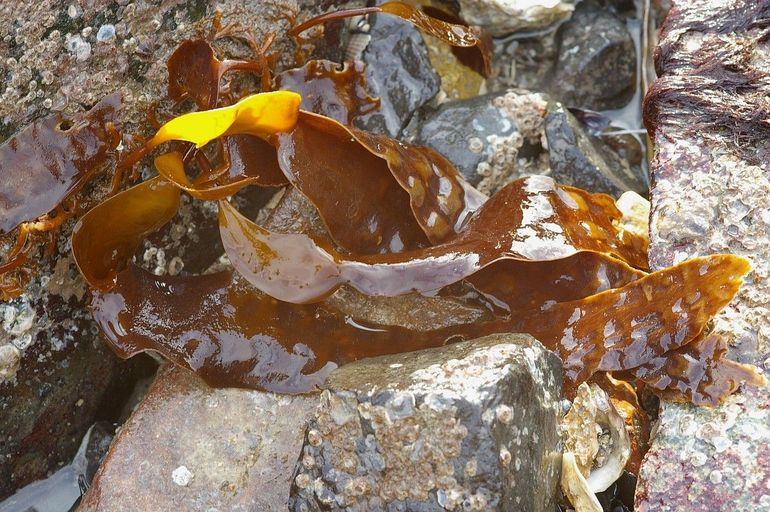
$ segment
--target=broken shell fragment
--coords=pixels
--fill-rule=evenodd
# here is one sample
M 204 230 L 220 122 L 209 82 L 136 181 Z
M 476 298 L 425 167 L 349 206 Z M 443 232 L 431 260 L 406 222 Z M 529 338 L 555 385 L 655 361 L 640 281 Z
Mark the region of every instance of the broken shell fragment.
M 574 456 L 576 466 L 584 478 L 591 493 L 603 492 L 620 477 L 631 454 L 631 441 L 623 419 L 611 402 L 606 392 L 594 384 L 583 383 L 578 388 L 572 407 L 563 420 L 562 427 L 565 434 L 565 450 Z
M 570 452 L 565 452 L 562 457 L 562 463 L 561 486 L 562 490 L 570 502 L 577 512 L 604 512 L 597 498 L 590 489 L 577 464 L 576 459 L 574 454 Z

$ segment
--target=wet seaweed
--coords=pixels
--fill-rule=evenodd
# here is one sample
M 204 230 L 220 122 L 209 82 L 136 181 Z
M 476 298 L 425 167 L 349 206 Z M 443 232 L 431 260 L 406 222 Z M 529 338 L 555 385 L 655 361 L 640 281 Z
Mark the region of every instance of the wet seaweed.
M 660 43 L 655 52 L 655 66 L 659 79 L 652 84 L 644 100 L 644 124 L 653 135 L 661 123 L 681 122 L 686 133 L 717 133 L 716 137 L 732 139 L 741 157 L 754 164 L 760 164 L 764 161 L 770 129 L 770 110 L 765 99 L 770 91 L 770 76 L 758 62 L 754 48 L 760 47 L 770 38 L 770 4 L 767 0 L 743 2 L 740 10 L 730 12 L 734 15 L 725 16 L 724 8 L 735 9 L 734 5 L 708 4 L 683 11 L 673 7 L 662 30 Z M 682 43 L 696 45 L 691 51 L 683 52 L 677 50 Z M 662 112 L 677 112 L 676 121 L 671 116 L 665 117 Z M 699 34 L 696 41 L 687 42 L 693 33 Z M 735 37 L 725 38 L 727 33 L 739 34 Z M 679 27 L 673 32 L 669 27 Z
M 87 206 L 79 193 L 92 179 L 107 168 L 107 163 L 121 139 L 118 127 L 117 114 L 121 107 L 121 98 L 118 93 L 104 98 L 86 113 L 69 116 L 57 113 L 37 121 L 0 146 L 0 175 L 4 179 L 0 188 L 0 235 L 17 232 L 16 242 L 8 253 L 6 262 L 0 264 L 0 300 L 6 300 L 21 293 L 30 270 L 30 265 L 40 241 L 47 240 L 49 247 L 53 244 L 57 228 L 65 221 Z
M 208 41 L 185 41 L 169 60 L 169 99 L 179 103 L 191 98 L 197 109 L 160 125 L 154 136 L 122 155 L 115 176 L 152 154 L 158 177 L 136 184 L 95 205 L 79 219 L 72 236 L 73 256 L 92 293 L 91 312 L 110 346 L 121 358 L 151 350 L 195 372 L 210 384 L 301 394 L 319 389 L 335 366 L 361 358 L 421 349 L 500 332 L 528 332 L 562 358 L 568 397 L 586 380 L 600 384 L 618 404 L 625 404 L 628 427 L 639 429 L 632 470 L 646 444 L 646 420 L 631 382 L 645 387 L 668 399 L 715 405 L 743 384 L 764 384 L 755 368 L 728 360 L 723 342 L 707 332 L 710 319 L 733 298 L 750 266 L 745 259 L 728 254 L 691 259 L 669 268 L 649 273 L 646 237 L 621 228 L 622 215 L 611 197 L 561 185 L 546 177 L 529 177 L 511 183 L 488 198 L 469 185 L 446 158 L 432 150 L 349 127 L 354 118 L 376 109 L 377 101 L 368 95 L 362 65 L 311 61 L 275 76 L 264 54 L 270 43 L 250 43 L 257 55 L 254 61 L 219 60 Z M 143 240 L 176 216 L 182 192 L 198 200 L 218 202 L 220 235 L 233 270 L 204 275 L 156 276 L 132 262 Z M 385 297 L 422 293 L 468 301 L 484 311 L 482 318 L 423 329 L 373 323 L 342 312 L 331 293 L 356 293 Z M 21 225 L 17 254 L 27 247 L 23 226 L 48 214 L 93 176 L 97 165 L 115 148 L 114 108 L 84 125 L 94 138 L 95 160 L 64 151 L 60 159 L 71 183 L 52 205 L 40 205 L 21 189 L 20 201 L 3 201 L 24 213 L 4 217 L 6 233 Z M 293 29 L 295 34 L 324 21 L 372 11 L 395 14 L 460 47 L 483 47 L 480 35 L 470 27 L 441 21 L 404 4 L 393 2 L 375 8 L 326 14 Z M 316 222 L 296 220 L 288 206 L 262 226 L 243 215 L 229 198 L 249 186 L 286 186 L 284 201 L 299 197 Z M 226 92 L 223 75 L 230 70 L 262 74 L 262 92 L 239 99 Z M 4 148 L 0 168 L 5 172 L 17 145 L 23 136 Z M 45 150 L 30 143 L 26 162 L 46 157 Z M 15 191 L 3 186 L 0 197 Z

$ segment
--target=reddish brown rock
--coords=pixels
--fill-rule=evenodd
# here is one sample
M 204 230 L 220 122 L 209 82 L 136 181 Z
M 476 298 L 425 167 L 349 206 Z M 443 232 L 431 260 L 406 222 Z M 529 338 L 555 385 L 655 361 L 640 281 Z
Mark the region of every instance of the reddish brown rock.
M 81 503 L 80 511 L 156 511 L 187 510 L 270 511 L 285 509 L 295 464 L 302 444 L 305 420 L 317 402 L 316 396 L 290 396 L 235 389 L 211 389 L 191 372 L 168 366 L 162 371 L 143 401 L 117 436 L 103 465 L 95 476 L 92 486 Z
M 659 77 L 647 94 L 645 114 L 647 126 L 653 133 L 655 148 L 653 172 L 650 261 L 658 269 L 694 256 L 724 252 L 741 254 L 752 259 L 754 270 L 735 299 L 715 320 L 715 330 L 729 339 L 733 358 L 770 368 L 770 186 L 768 157 L 770 129 L 765 121 L 770 111 L 769 20 L 770 0 L 700 0 L 690 2 L 676 1 L 664 25 L 655 59 Z M 636 498 L 636 511 L 753 511 L 770 509 L 770 458 L 766 454 L 770 438 L 770 391 L 766 389 L 745 389 L 718 408 L 698 408 L 687 405 L 664 404 L 651 449 L 642 466 Z

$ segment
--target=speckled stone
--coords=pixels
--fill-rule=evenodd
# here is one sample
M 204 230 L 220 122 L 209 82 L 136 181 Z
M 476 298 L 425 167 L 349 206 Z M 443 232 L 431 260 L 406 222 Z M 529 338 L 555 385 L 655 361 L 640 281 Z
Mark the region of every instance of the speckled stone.
M 570 107 L 577 107 L 595 110 L 605 110 L 623 107 L 633 97 L 636 86 L 636 52 L 633 39 L 624 22 L 605 7 L 594 6 L 588 2 L 582 2 L 576 9 L 572 17 L 560 27 L 558 35 L 559 53 L 550 87 L 551 94 Z
M 187 510 L 192 511 L 216 510 L 237 512 L 285 510 L 295 463 L 302 443 L 304 423 L 318 401 L 316 396 L 287 396 L 240 389 L 211 389 L 190 372 L 169 366 L 161 373 L 136 411 L 121 429 L 79 508 L 81 512 L 104 511 L 114 512 Z
M 543 94 L 520 89 L 510 89 L 469 99 L 444 103 L 435 109 L 424 111 L 407 129 L 407 138 L 410 142 L 431 147 L 449 159 L 469 182 L 483 192 L 490 194 L 506 183 L 525 175 L 533 174 L 531 164 L 524 156 L 533 157 L 542 151 L 541 145 L 544 141 L 544 120 L 547 113 L 548 97 Z M 538 168 L 536 174 L 547 173 L 547 169 Z
M 441 348 L 358 361 L 334 371 L 309 424 L 292 490 L 291 510 L 418 511 L 494 510 L 538 512 L 554 510 L 552 501 L 557 489 L 561 458 L 557 430 L 561 392 L 561 360 L 528 335 L 510 334 L 490 336 Z
M 770 184 L 768 158 L 768 133 L 761 123 L 751 124 L 752 116 L 768 109 L 768 33 L 767 18 L 770 13 L 769 0 L 701 0 L 689 2 L 676 1 L 664 25 L 655 63 L 661 76 L 652 87 L 646 106 L 647 128 L 654 128 L 655 158 L 651 168 L 653 174 L 650 258 L 655 269 L 695 256 L 728 251 L 749 257 L 755 266 L 737 297 L 716 319 L 714 328 L 730 341 L 732 357 L 768 369 L 770 352 Z M 697 408 L 686 405 L 663 404 L 657 433 L 641 469 L 636 498 L 637 512 L 698 511 L 746 512 L 770 509 L 770 392 L 766 389 L 746 389 L 717 408 Z

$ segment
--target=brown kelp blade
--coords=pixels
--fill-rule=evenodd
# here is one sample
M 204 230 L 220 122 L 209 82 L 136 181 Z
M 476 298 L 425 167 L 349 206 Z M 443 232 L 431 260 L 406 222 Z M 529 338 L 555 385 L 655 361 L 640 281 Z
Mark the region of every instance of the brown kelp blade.
M 0 234 L 11 232 L 23 222 L 32 221 L 52 211 L 66 199 L 76 193 L 98 172 L 102 170 L 110 153 L 120 143 L 120 135 L 117 130 L 118 115 L 122 102 L 121 95 L 117 93 L 105 97 L 88 112 L 69 116 L 56 113 L 35 122 L 0 146 Z
M 206 110 L 216 107 L 218 100 L 222 73 L 221 63 L 216 57 L 213 49 L 207 41 L 201 39 L 184 41 L 176 48 L 167 61 L 167 66 L 169 77 L 167 94 L 169 98 L 175 101 L 180 101 L 188 97 L 193 100 L 200 110 Z
M 115 287 L 107 292 L 95 292 L 91 307 L 95 318 L 112 348 L 123 358 L 148 350 L 158 352 L 178 365 L 192 369 L 211 385 L 243 387 L 286 393 L 310 392 L 321 386 L 329 372 L 341 363 L 364 357 L 442 345 L 450 333 L 416 334 L 399 327 L 384 329 L 357 325 L 324 304 L 298 305 L 278 301 L 243 283 L 234 282 L 230 273 L 196 276 L 158 277 L 133 265 L 118 275 Z
M 159 174 L 165 179 L 171 182 L 194 197 L 204 200 L 219 200 L 233 195 L 243 188 L 250 185 L 271 186 L 283 184 L 281 182 L 275 183 L 268 175 L 267 179 L 259 173 L 259 169 L 248 169 L 243 161 L 236 162 L 239 167 L 232 168 L 232 164 L 228 164 L 226 171 L 219 174 L 213 179 L 202 183 L 192 182 L 187 176 L 183 157 L 180 153 L 173 151 L 154 158 L 154 164 Z M 227 144 L 237 144 L 238 141 L 229 140 L 224 144 L 227 151 Z M 243 141 L 243 144 L 249 144 L 253 141 Z M 249 171 L 256 175 L 248 175 Z M 261 139 L 253 138 L 262 143 Z M 235 137 L 227 137 L 232 140 Z
M 590 377 L 601 354 L 622 351 L 625 357 L 618 358 L 620 371 L 651 361 L 664 351 L 659 335 L 671 335 L 675 349 L 677 327 L 687 333 L 701 328 L 711 294 L 704 294 L 682 307 L 696 320 L 690 325 L 661 325 L 646 330 L 645 350 L 635 352 L 638 342 L 630 323 L 618 325 L 622 339 L 610 348 L 603 346 L 604 332 L 597 327 L 572 346 L 563 342 L 577 324 L 561 315 L 551 316 L 547 308 L 512 313 L 511 317 L 459 325 L 431 331 L 412 331 L 401 327 L 361 324 L 353 321 L 325 303 L 298 305 L 275 300 L 225 272 L 213 275 L 158 277 L 131 264 L 117 276 L 116 284 L 110 291 L 95 291 L 92 306 L 95 318 L 115 351 L 124 358 L 148 350 L 159 352 L 177 364 L 194 370 L 212 385 L 247 387 L 293 393 L 311 391 L 322 384 L 328 372 L 337 365 L 360 358 L 444 345 L 449 340 L 469 339 L 496 332 L 521 332 L 534 325 L 553 324 L 550 329 L 530 329 L 548 347 L 557 348 L 574 363 L 583 356 L 589 371 L 568 374 L 579 379 Z M 673 272 L 661 271 L 619 289 L 586 298 L 582 302 L 586 307 L 596 305 L 596 296 L 629 297 L 624 309 L 633 310 L 632 318 L 647 318 L 661 301 L 659 295 Z M 680 265 L 674 273 L 687 273 L 706 264 L 718 264 L 719 256 Z M 717 283 L 714 275 L 708 270 L 704 276 L 727 294 L 731 284 Z M 577 321 L 580 330 L 588 329 L 589 320 Z M 652 300 L 639 300 L 647 288 L 651 294 Z M 570 390 L 581 381 L 569 381 Z M 672 293 L 687 291 L 674 286 Z
M 225 172 L 218 174 L 218 181 L 226 183 L 231 183 L 246 179 L 252 180 L 255 185 L 266 187 L 274 187 L 286 185 L 288 181 L 279 166 L 275 149 L 271 144 L 260 138 L 252 135 L 244 134 L 222 137 L 223 149 L 223 158 L 222 167 Z
M 721 336 L 715 334 L 703 335 L 685 346 L 655 358 L 627 373 L 639 379 L 649 386 L 654 392 L 668 400 L 683 402 L 691 402 L 697 405 L 717 405 L 736 390 L 742 384 L 757 386 L 767 386 L 767 381 L 760 371 L 752 365 L 743 364 L 727 359 L 728 345 Z
M 384 13 L 397 16 L 413 24 L 427 33 L 455 47 L 478 47 L 482 64 L 481 71 L 484 76 L 489 76 L 491 69 L 492 48 L 491 39 L 484 31 L 479 28 L 457 23 L 450 23 L 431 16 L 419 8 L 397 1 L 390 1 L 378 6 L 337 11 L 320 15 L 305 22 L 293 28 L 289 33 L 295 37 L 313 26 L 330 21 L 351 17 L 375 13 Z
M 471 187 L 444 157 L 430 148 L 411 145 L 383 136 L 371 134 L 345 126 L 331 119 L 302 111 L 294 129 L 277 137 L 279 164 L 293 185 L 315 204 L 331 235 L 340 246 L 355 254 L 372 254 L 386 252 L 399 252 L 427 245 L 426 236 L 433 244 L 453 237 L 471 213 L 480 207 L 487 198 Z
M 277 89 L 297 92 L 302 98 L 300 109 L 328 117 L 349 126 L 356 117 L 365 115 L 379 109 L 380 100 L 369 96 L 366 87 L 366 80 L 364 72 L 364 63 L 360 61 L 348 62 L 342 65 L 326 60 L 310 60 L 301 67 L 285 71 L 277 75 L 274 80 Z
M 354 138 L 346 127 L 328 118 L 302 112 L 294 129 L 277 137 L 278 160 L 286 178 L 316 206 L 333 239 L 344 249 L 355 254 L 373 254 L 385 252 L 398 252 L 428 245 L 428 240 L 410 211 L 409 197 L 393 178 L 385 161 L 367 150 Z
M 625 286 L 648 274 L 630 266 L 621 260 L 602 253 L 590 252 L 580 252 L 572 256 L 555 261 L 529 261 L 509 259 L 496 262 L 480 270 L 467 279 L 474 287 L 488 296 L 495 304 L 502 305 L 510 311 L 524 311 L 554 303 L 571 301 L 585 298 L 608 290 Z
M 155 231 L 169 221 L 177 212 L 180 200 L 180 190 L 174 185 L 158 177 L 139 184 L 108 199 L 91 210 L 79 220 L 73 231 L 72 240 L 72 251 L 76 264 L 90 287 L 99 290 L 105 290 L 114 286 L 116 274 L 123 270 L 145 236 Z
M 169 74 L 168 95 L 171 100 L 179 101 L 189 97 L 195 102 L 199 110 L 207 110 L 217 107 L 220 90 L 220 82 L 225 73 L 231 70 L 243 70 L 262 74 L 265 70 L 262 62 L 258 61 L 227 60 L 221 61 L 217 58 L 212 47 L 207 41 L 200 39 L 183 41 L 175 50 L 166 62 Z
M 144 351 L 156 351 L 176 364 L 194 370 L 211 385 L 245 387 L 285 393 L 310 392 L 321 386 L 329 372 L 339 364 L 362 358 L 444 345 L 449 340 L 470 339 L 490 333 L 506 331 L 509 321 L 505 319 L 477 322 L 425 331 L 357 322 L 326 303 L 299 305 L 278 301 L 241 281 L 235 280 L 230 272 L 199 276 L 155 276 L 131 263 L 127 269 L 118 274 L 115 286 L 108 291 L 95 291 L 91 307 L 95 318 L 112 349 L 124 359 Z
M 592 195 L 572 188 L 557 185 L 548 177 L 529 177 L 509 184 L 491 198 L 471 218 L 458 236 L 446 243 L 414 251 L 347 258 L 307 235 L 272 233 L 244 218 L 228 203 L 220 202 L 220 234 L 230 260 L 241 275 L 258 288 L 281 300 L 300 303 L 321 299 L 343 284 L 348 284 L 365 294 L 389 296 L 436 290 L 465 278 L 495 262 L 508 259 L 531 260 L 556 260 L 584 251 L 613 254 L 638 265 L 646 263 L 637 251 L 633 240 L 619 239 L 611 220 L 617 214 L 609 197 Z
M 391 173 L 400 186 L 409 194 L 411 209 L 417 222 L 432 244 L 443 242 L 452 238 L 460 231 L 471 214 L 479 208 L 487 200 L 486 196 L 468 184 L 456 169 L 444 156 L 432 149 L 404 143 L 383 135 L 371 134 L 360 130 L 350 129 L 351 133 L 360 144 L 370 152 L 384 160 Z
M 292 131 L 280 134 L 277 138 L 279 163 L 289 181 L 315 204 L 332 237 L 342 248 L 359 255 L 404 251 L 426 246 L 425 237 L 435 244 L 454 238 L 463 228 L 473 212 L 480 208 L 487 198 L 467 183 L 450 162 L 432 149 L 413 145 L 346 127 L 331 119 L 302 111 Z M 559 186 L 550 192 L 563 196 L 556 213 L 547 198 L 534 197 L 535 203 L 528 203 L 528 219 L 548 219 L 576 232 L 585 240 L 591 237 L 620 237 L 619 230 L 609 222 L 602 222 L 595 233 L 587 230 L 597 227 L 591 223 L 575 224 L 575 230 L 565 225 L 574 221 L 581 222 L 586 214 L 603 216 L 612 221 L 620 219 L 621 215 L 609 196 L 588 193 L 577 189 Z M 622 243 L 629 247 L 618 256 L 643 269 L 647 265 L 643 239 L 628 233 Z
M 667 352 L 678 349 L 694 339 L 711 319 L 733 298 L 750 267 L 747 259 L 733 255 L 714 255 L 688 260 L 675 266 L 652 273 L 621 288 L 613 289 L 576 301 L 558 303 L 541 308 L 543 315 L 524 316 L 522 320 L 515 323 L 514 328 L 530 333 L 562 357 L 566 380 L 573 383 L 585 382 L 595 371 L 620 371 L 640 366 Z

